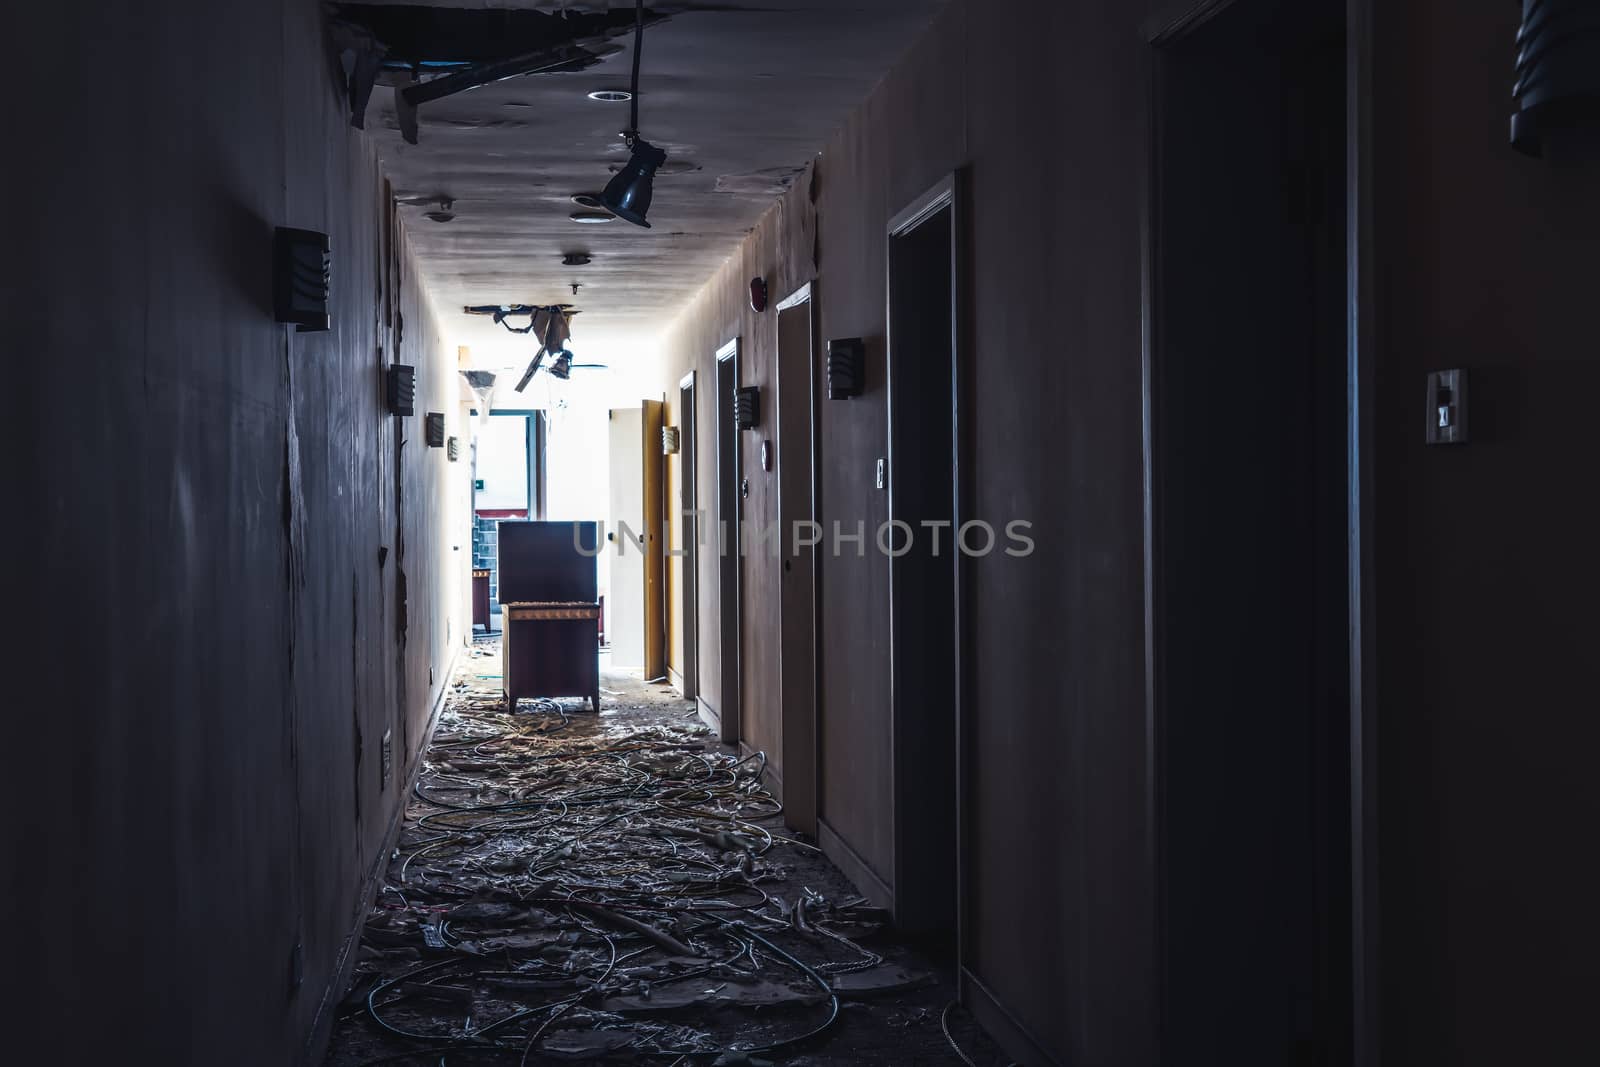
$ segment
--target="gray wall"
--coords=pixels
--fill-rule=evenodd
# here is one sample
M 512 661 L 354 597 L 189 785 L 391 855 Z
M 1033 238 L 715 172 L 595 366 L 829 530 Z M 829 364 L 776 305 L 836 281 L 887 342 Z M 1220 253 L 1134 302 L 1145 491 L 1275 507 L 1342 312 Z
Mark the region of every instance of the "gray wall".
M 1156 1023 L 1142 629 L 1140 185 L 1148 104 L 1147 15 L 1181 5 L 1121 0 L 953 2 L 822 150 L 813 171 L 760 224 L 674 325 L 662 389 L 693 367 L 711 382 L 715 349 L 736 335 L 744 341 L 742 382 L 772 390 L 777 316 L 749 310 L 745 283 L 765 274 L 776 300 L 815 275 L 821 335 L 867 339 L 868 395 L 847 403 L 820 402 L 820 511 L 824 521 L 884 518 L 871 473 L 886 447 L 884 233 L 888 218 L 955 166 L 968 168 L 971 238 L 976 515 L 995 521 L 1023 514 L 1037 523 L 1033 558 L 981 562 L 975 580 L 976 687 L 969 964 L 991 1007 L 984 1018 L 1021 1058 L 1087 1064 L 1151 1063 Z M 1597 1053 L 1582 999 L 1592 995 L 1600 884 L 1587 840 L 1600 816 L 1590 763 L 1597 744 L 1588 671 L 1600 628 L 1586 598 L 1598 586 L 1588 421 L 1575 411 L 1600 382 L 1591 306 L 1600 212 L 1596 165 L 1561 166 L 1522 159 L 1506 143 L 1517 4 L 1382 3 L 1376 30 L 1377 384 L 1374 436 L 1380 831 L 1382 1041 L 1390 1063 L 1574 1062 Z M 849 553 L 822 566 L 821 816 L 879 880 L 892 881 L 886 566 Z M 775 564 L 746 560 L 745 741 L 775 754 L 779 743 Z M 1477 441 L 1462 451 L 1422 448 L 1423 371 L 1460 364 L 1472 369 Z M 776 478 L 755 466 L 761 434 L 740 434 L 753 518 L 774 518 Z M 714 457 L 713 390 L 699 390 L 699 455 Z M 712 641 L 701 640 L 701 692 L 719 706 Z M 716 634 L 716 583 L 701 583 L 701 634 Z M 715 509 L 713 471 L 702 468 L 700 507 Z
M 29 637 L 11 671 L 38 694 L 10 724 L 29 737 L 10 784 L 27 809 L 6 823 L 14 959 L 26 960 L 21 1017 L 68 1062 L 299 1063 L 358 914 L 359 895 L 401 800 L 408 752 L 414 751 L 464 632 L 465 509 L 459 503 L 468 467 L 422 446 L 422 411 L 457 412 L 456 372 L 401 246 L 391 239 L 374 153 L 344 121 L 312 0 L 228 0 L 208 5 L 40 5 L 11 12 L 25 82 L 50 88 L 13 111 L 5 196 L 16 208 L 7 247 L 6 336 L 25 384 L 18 407 L 34 472 L 22 572 Z M 329 231 L 334 251 L 333 330 L 299 335 L 271 321 L 270 229 L 279 224 Z M 395 357 L 418 366 L 418 416 L 401 424 L 382 413 L 381 364 Z M 380 740 L 393 730 L 396 769 L 387 789 L 380 784 Z M 290 980 L 296 944 L 303 958 L 301 984 Z
M 1600 585 L 1600 511 L 1594 491 L 1595 438 L 1578 408 L 1600 388 L 1595 302 L 1600 244 L 1600 164 L 1528 159 L 1507 144 L 1509 70 L 1520 5 L 1411 0 L 1378 6 L 1377 207 L 1380 304 L 1377 480 L 1380 802 L 1384 1035 L 1392 1063 L 1572 1063 L 1600 1061 L 1600 1036 L 1589 1022 L 1600 983 L 1600 870 L 1592 843 L 1600 815 L 1594 760 L 1600 743 L 1593 674 L 1600 629 L 1592 598 Z M 1449 367 L 1469 369 L 1473 442 L 1461 449 L 1423 446 L 1426 371 Z
M 884 496 L 873 488 L 875 459 L 886 454 L 884 235 L 889 218 L 954 168 L 966 165 L 971 184 L 972 292 L 976 375 L 974 514 L 1001 527 L 1013 516 L 1033 520 L 1039 548 L 1030 559 L 988 558 L 977 565 L 972 893 L 969 966 L 1016 1023 L 986 1015 L 1023 1056 L 1029 1042 L 1066 1063 L 1148 1063 L 1154 1019 L 1145 828 L 1140 392 L 1139 175 L 1146 68 L 1139 30 L 1145 5 L 1111 1 L 991 5 L 952 2 L 822 150 L 811 182 L 803 177 L 680 317 L 669 336 L 664 390 L 692 366 L 712 382 L 714 350 L 737 334 L 743 341 L 741 383 L 762 385 L 764 407 L 773 403 L 777 315 L 750 311 L 745 283 L 764 274 L 775 302 L 815 275 L 820 339 L 859 336 L 867 341 L 868 393 L 850 402 L 820 401 L 820 515 L 873 529 L 886 517 Z M 822 562 L 821 817 L 882 881 L 892 883 L 894 866 L 889 778 L 887 560 L 847 550 Z M 763 555 L 745 560 L 745 739 L 779 759 L 776 562 Z M 749 519 L 775 520 L 777 474 L 760 472 L 758 447 L 764 432 L 741 434 Z M 713 390 L 699 390 L 699 455 L 715 456 Z M 711 641 L 701 639 L 702 694 L 720 707 Z M 701 635 L 717 633 L 715 582 L 701 583 Z M 714 471 L 702 468 L 700 506 L 714 512 Z M 714 574 L 714 555 L 703 552 L 701 574 Z

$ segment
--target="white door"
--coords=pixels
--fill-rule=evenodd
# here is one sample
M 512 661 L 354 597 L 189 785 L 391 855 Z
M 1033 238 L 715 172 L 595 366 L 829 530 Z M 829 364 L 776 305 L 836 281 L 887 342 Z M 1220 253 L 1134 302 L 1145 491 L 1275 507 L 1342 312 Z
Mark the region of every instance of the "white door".
M 641 409 L 613 409 L 609 414 L 610 490 L 604 549 L 610 561 L 610 590 L 606 610 L 606 629 L 610 641 L 612 666 L 623 668 L 642 668 L 645 663 L 645 621 L 644 614 L 645 558 L 638 545 L 645 535 L 644 489 L 640 458 L 643 449 Z M 631 536 L 623 532 L 624 523 Z

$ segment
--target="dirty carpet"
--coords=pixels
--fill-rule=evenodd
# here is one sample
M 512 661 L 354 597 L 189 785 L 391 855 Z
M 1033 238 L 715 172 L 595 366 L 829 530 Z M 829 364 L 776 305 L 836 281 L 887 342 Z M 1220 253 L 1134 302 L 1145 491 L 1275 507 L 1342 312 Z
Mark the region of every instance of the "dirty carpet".
M 498 640 L 484 638 L 462 659 L 420 772 L 389 867 L 365 925 L 352 984 L 340 1008 L 327 1064 L 542 1064 L 584 1062 L 659 1064 L 1002 1064 L 1008 1062 L 952 999 L 948 971 L 893 938 L 885 918 L 808 842 L 784 827 L 780 805 L 766 787 L 764 755 L 741 757 L 718 741 L 674 691 L 623 672 L 605 672 L 600 714 L 580 711 L 578 701 L 523 701 L 513 715 L 501 701 Z

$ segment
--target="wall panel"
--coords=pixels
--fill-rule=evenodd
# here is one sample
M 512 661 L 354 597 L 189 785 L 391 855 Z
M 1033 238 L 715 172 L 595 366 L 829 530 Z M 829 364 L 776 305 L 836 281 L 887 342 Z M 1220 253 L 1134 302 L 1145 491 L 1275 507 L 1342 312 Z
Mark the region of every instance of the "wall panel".
M 21 669 L 46 679 L 28 745 L 53 765 L 29 759 L 13 786 L 32 798 L 28 817 L 7 822 L 9 902 L 29 918 L 14 950 L 31 965 L 19 1007 L 61 1062 L 308 1063 L 364 886 L 404 792 L 402 779 L 466 626 L 459 612 L 462 562 L 447 503 L 467 468 L 421 445 L 422 410 L 457 411 L 454 363 L 400 246 L 405 339 L 397 343 L 381 314 L 383 193 L 372 148 L 348 125 L 324 49 L 319 6 L 306 0 L 214 4 L 18 9 L 13 30 L 30 41 L 21 77 L 54 87 L 47 102 L 20 111 L 22 153 L 6 169 L 6 198 L 29 203 L 7 261 L 5 334 L 28 358 L 19 406 L 37 413 L 32 491 L 22 601 L 34 628 Z M 272 322 L 269 266 L 273 225 L 326 230 L 334 248 L 333 329 L 301 335 Z M 381 404 L 379 348 L 418 366 L 418 411 L 399 450 Z M 398 646 L 395 470 L 404 496 L 408 626 Z M 393 730 L 396 770 L 386 789 L 379 779 L 383 731 Z M 69 40 L 75 76 L 30 65 L 58 63 Z

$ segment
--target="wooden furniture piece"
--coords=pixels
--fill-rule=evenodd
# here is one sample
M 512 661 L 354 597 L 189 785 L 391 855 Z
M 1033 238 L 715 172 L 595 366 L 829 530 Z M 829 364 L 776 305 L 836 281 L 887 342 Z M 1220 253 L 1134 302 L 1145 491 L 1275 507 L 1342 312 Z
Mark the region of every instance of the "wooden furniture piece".
M 597 562 L 598 530 L 594 522 L 502 522 L 498 529 L 499 595 L 503 616 L 503 681 L 508 710 L 513 710 L 523 697 L 587 697 L 595 711 L 599 711 Z
M 491 628 L 490 595 L 490 570 L 486 568 L 473 568 L 472 573 L 472 623 L 474 627 L 482 625 L 487 633 Z
M 596 631 L 599 608 L 597 603 L 502 604 L 504 618 L 503 669 L 507 705 L 512 711 L 521 697 L 582 696 L 589 700 L 594 711 L 599 711 L 598 657 Z

